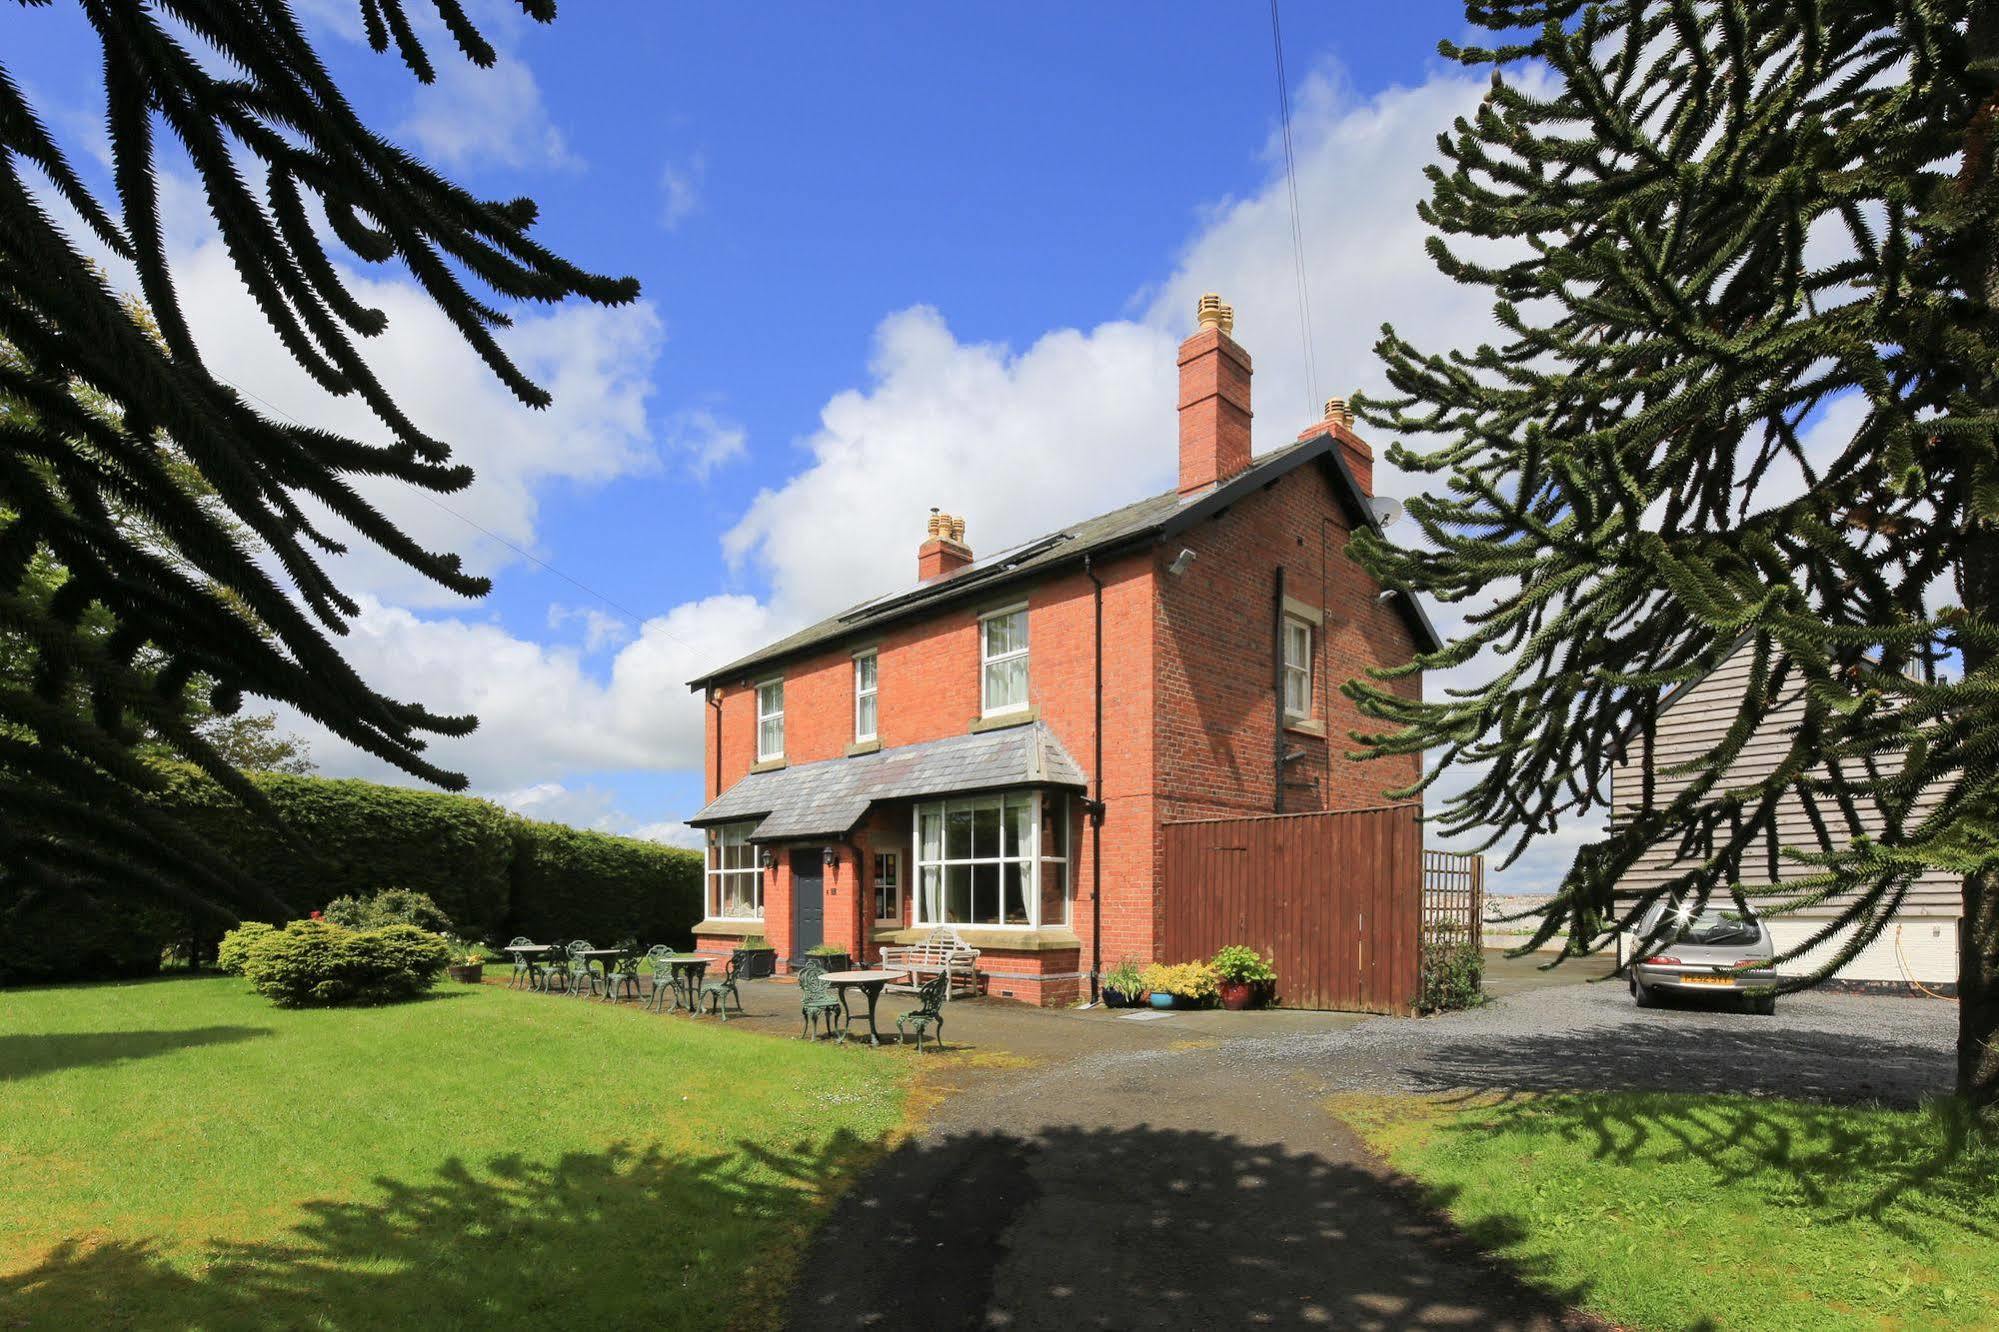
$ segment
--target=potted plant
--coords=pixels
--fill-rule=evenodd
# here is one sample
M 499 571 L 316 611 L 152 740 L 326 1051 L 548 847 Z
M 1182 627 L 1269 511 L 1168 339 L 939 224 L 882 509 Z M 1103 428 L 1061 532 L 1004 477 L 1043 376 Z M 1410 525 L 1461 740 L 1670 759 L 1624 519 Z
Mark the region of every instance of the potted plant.
M 1216 994 L 1216 975 L 1206 962 L 1197 961 L 1171 965 L 1154 963 L 1142 971 L 1141 980 L 1150 997 L 1151 1006 L 1162 1009 L 1199 1007 Z
M 476 947 L 455 954 L 452 962 L 447 965 L 446 971 L 452 981 L 467 984 L 481 984 L 483 976 L 483 951 Z
M 1102 993 L 1106 1006 L 1112 1008 L 1136 1007 L 1142 1003 L 1145 989 L 1140 969 L 1134 960 L 1128 958 L 1121 961 L 1103 976 Z
M 776 952 L 762 935 L 752 934 L 743 937 L 736 946 L 734 952 L 749 954 L 744 975 L 751 980 L 771 977 L 775 972 Z
M 834 945 L 821 943 L 806 950 L 806 956 L 809 962 L 818 965 L 822 971 L 831 972 L 844 971 L 852 968 L 853 962 L 850 953 L 846 950 Z
M 1229 945 L 1219 949 L 1210 964 L 1217 978 L 1217 990 L 1223 1007 L 1230 1011 L 1240 1011 L 1249 1007 L 1259 996 L 1259 991 L 1267 994 L 1276 981 L 1276 973 L 1271 963 L 1256 951 L 1244 945 Z

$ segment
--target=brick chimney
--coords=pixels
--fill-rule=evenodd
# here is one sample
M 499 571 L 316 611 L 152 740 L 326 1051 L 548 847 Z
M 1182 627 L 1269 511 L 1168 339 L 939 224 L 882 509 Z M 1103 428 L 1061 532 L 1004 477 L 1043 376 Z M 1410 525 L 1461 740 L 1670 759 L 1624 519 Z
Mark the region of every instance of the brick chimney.
M 1346 397 L 1333 397 L 1326 401 L 1324 418 L 1308 427 L 1297 437 L 1301 441 L 1323 434 L 1331 434 L 1340 448 L 1345 462 L 1365 495 L 1372 496 L 1372 451 L 1370 446 L 1352 430 L 1355 416 Z
M 925 583 L 953 574 L 973 563 L 973 553 L 964 541 L 966 522 L 964 518 L 944 514 L 932 507 L 928 523 L 928 536 L 919 549 L 919 580 Z
M 1252 358 L 1232 339 L 1233 311 L 1212 292 L 1201 296 L 1197 309 L 1199 328 L 1179 349 L 1179 493 L 1188 495 L 1219 485 L 1250 465 L 1251 390 Z

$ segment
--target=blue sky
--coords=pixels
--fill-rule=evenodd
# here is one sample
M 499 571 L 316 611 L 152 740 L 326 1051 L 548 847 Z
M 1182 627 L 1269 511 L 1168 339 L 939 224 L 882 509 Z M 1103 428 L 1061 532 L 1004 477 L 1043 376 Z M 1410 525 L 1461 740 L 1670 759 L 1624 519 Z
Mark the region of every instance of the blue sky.
M 483 716 L 480 734 L 440 751 L 484 793 L 542 816 L 671 838 L 699 801 L 699 708 L 684 679 L 801 621 L 906 581 L 929 504 L 968 515 L 973 547 L 991 549 L 1171 484 L 1173 347 L 1190 329 L 1194 294 L 1212 287 L 1236 305 L 1239 337 L 1256 357 L 1257 447 L 1293 436 L 1323 394 L 1382 383 L 1368 349 L 1383 319 L 1437 347 L 1479 336 L 1483 305 L 1432 272 L 1414 210 L 1436 133 L 1474 105 L 1484 80 L 1440 61 L 1436 39 L 1463 33 L 1456 3 L 1286 5 L 1284 12 L 1317 378 L 1303 356 L 1268 9 L 1261 5 L 709 6 L 570 5 L 545 28 L 496 3 L 472 5 L 504 55 L 494 72 L 465 66 L 431 25 L 441 85 L 421 90 L 395 58 L 366 51 L 350 0 L 299 5 L 362 114 L 479 191 L 538 200 L 541 238 L 588 266 L 639 277 L 645 298 L 636 309 L 529 312 L 509 345 L 559 398 L 542 416 L 517 407 L 469 361 L 393 269 L 357 275 L 393 323 L 373 358 L 415 416 L 479 468 L 480 482 L 443 511 L 411 493 L 381 493 L 382 505 L 431 543 L 460 550 L 497 585 L 483 604 L 452 603 L 366 552 L 343 561 L 342 577 L 366 600 L 350 651 L 391 692 Z M 270 342 L 205 228 L 200 200 L 167 162 L 182 300 L 217 371 L 283 412 L 379 436 L 352 404 L 324 399 Z M 86 166 L 103 158 L 93 42 L 68 6 L 9 15 L 7 62 Z M 378 765 L 303 724 L 324 771 L 393 779 Z M 1575 839 L 1562 835 L 1511 881 L 1525 888 L 1565 862 Z

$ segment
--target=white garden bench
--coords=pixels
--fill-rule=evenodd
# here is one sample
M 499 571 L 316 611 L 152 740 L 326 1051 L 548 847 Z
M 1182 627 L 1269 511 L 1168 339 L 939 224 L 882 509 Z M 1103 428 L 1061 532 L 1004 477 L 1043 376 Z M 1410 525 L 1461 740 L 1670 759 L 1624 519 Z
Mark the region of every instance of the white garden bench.
M 979 950 L 968 945 L 953 925 L 940 925 L 921 943 L 910 945 L 888 945 L 881 949 L 881 969 L 908 971 L 911 980 L 905 984 L 892 984 L 887 988 L 912 991 L 920 987 L 926 978 L 947 974 L 951 977 L 948 992 L 976 995 L 978 991 L 976 966 Z

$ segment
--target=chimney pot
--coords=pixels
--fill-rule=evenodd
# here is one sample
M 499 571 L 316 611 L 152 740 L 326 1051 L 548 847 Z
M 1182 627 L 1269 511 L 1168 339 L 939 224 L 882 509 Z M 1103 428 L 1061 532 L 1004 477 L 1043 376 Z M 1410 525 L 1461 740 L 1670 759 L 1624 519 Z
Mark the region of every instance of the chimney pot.
M 919 549 L 919 581 L 927 582 L 955 573 L 973 562 L 972 550 L 964 543 L 966 524 L 965 518 L 945 514 L 933 506 L 928 522 L 927 538 Z
M 1322 434 L 1330 434 L 1338 445 L 1351 473 L 1364 493 L 1372 495 L 1372 449 L 1352 428 L 1356 418 L 1351 406 L 1351 395 L 1332 397 L 1326 400 L 1323 418 L 1305 429 L 1298 437 L 1300 441 Z

